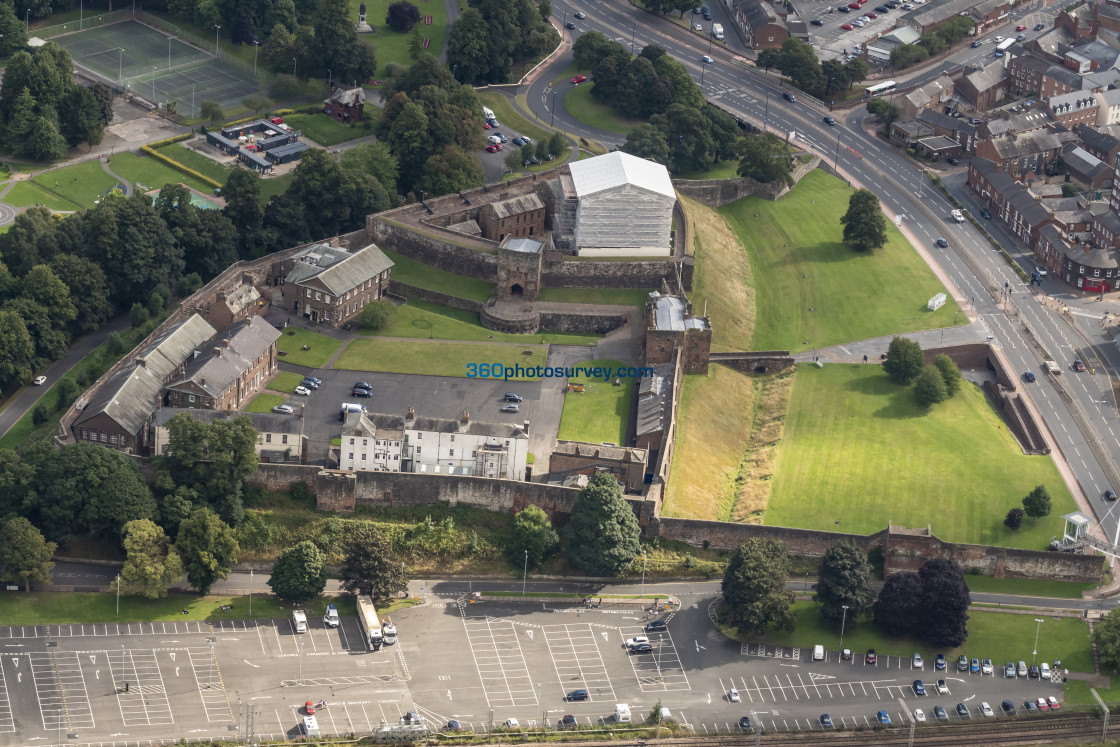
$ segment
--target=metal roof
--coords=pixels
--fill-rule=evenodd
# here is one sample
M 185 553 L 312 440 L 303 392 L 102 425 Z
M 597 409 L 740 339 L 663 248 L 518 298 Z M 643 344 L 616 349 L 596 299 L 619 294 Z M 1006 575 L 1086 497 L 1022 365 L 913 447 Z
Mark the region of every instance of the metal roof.
M 638 409 L 636 419 L 636 433 L 638 436 L 663 430 L 666 424 L 666 405 L 671 400 L 670 393 L 672 381 L 672 363 L 654 365 L 654 376 L 644 377 L 639 382 Z
M 666 166 L 619 151 L 615 151 L 604 155 L 572 163 L 569 167 L 576 194 L 580 198 L 629 184 L 676 200 L 675 192 Z
M 533 239 L 525 238 L 515 238 L 508 240 L 505 246 L 508 250 L 513 251 L 530 254 L 539 254 L 543 246 L 542 242 Z
M 301 142 L 294 142 L 267 150 L 266 155 L 270 157 L 280 157 L 294 153 L 301 152 L 310 148 L 308 144 Z

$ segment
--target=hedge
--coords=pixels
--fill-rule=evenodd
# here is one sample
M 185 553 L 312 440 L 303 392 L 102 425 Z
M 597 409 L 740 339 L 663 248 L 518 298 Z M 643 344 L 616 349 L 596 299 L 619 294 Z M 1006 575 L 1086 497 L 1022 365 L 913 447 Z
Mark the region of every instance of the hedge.
M 221 188 L 223 184 L 199 172 L 194 170 L 174 159 L 158 152 L 152 145 L 143 145 L 139 150 L 182 172 L 216 188 Z M 173 138 L 161 144 L 167 144 L 176 140 Z
M 173 137 L 158 141 L 153 142 L 148 144 L 148 147 L 157 148 L 182 141 L 193 137 L 193 134 L 189 133 L 185 133 Z
M 284 109 L 278 109 L 273 112 L 270 116 L 284 116 L 295 113 L 295 109 L 286 108 Z

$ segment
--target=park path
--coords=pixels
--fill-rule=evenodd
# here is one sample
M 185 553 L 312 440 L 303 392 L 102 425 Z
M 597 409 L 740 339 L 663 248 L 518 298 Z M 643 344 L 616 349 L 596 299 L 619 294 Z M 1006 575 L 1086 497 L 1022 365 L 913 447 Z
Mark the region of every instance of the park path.
M 135 193 L 135 189 L 132 183 L 128 180 L 122 178 L 111 170 L 108 163 L 108 156 L 103 160 L 99 158 L 99 162 L 104 172 L 116 179 L 119 184 L 124 185 L 125 189 L 125 196 L 131 196 Z

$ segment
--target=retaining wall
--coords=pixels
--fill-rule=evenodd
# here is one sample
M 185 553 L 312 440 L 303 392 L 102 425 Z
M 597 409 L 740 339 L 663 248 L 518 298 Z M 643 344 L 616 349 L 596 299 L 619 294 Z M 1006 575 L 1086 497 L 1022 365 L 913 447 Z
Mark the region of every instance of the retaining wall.
M 392 279 L 390 279 L 389 292 L 403 297 L 472 312 L 479 313 L 482 309 L 484 303 L 454 296 L 444 293 L 421 288 Z

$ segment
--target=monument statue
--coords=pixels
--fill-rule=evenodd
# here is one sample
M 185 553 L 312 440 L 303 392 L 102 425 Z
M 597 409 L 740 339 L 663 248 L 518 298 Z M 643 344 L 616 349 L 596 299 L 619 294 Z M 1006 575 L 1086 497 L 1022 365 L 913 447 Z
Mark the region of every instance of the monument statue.
M 360 6 L 358 23 L 356 25 L 356 30 L 360 33 L 369 33 L 373 31 L 372 27 L 367 23 L 366 18 L 367 13 L 364 1 Z

